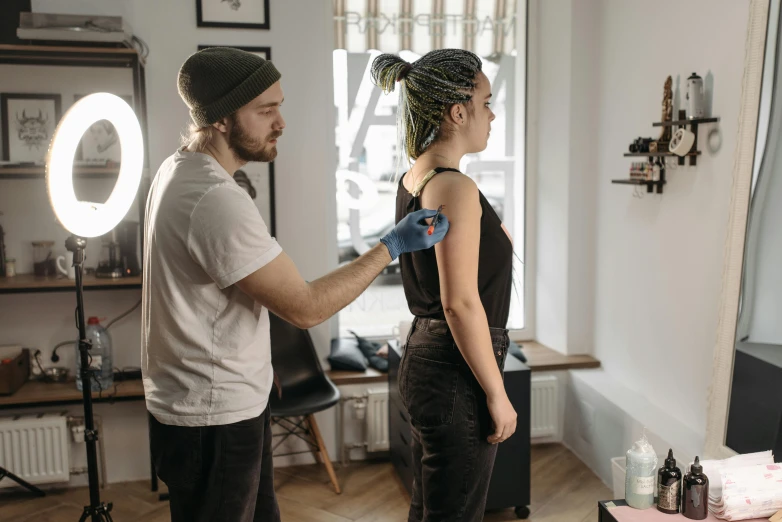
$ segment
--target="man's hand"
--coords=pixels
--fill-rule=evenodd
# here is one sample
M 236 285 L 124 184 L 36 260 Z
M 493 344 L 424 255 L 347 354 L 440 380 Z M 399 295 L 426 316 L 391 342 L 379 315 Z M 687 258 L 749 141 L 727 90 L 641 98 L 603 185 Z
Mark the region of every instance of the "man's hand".
M 432 234 L 428 234 L 429 225 L 424 220 L 436 215 L 436 211 L 422 210 L 407 215 L 388 235 L 380 240 L 384 243 L 376 245 L 354 261 L 310 283 L 304 281 L 291 259 L 283 252 L 266 265 L 236 283 L 240 290 L 286 321 L 304 330 L 321 323 L 356 299 L 391 261 L 402 253 L 429 248 L 443 239 L 449 228 L 448 219 L 441 213 Z
M 395 228 L 380 240 L 387 247 L 392 260 L 396 259 L 400 254 L 424 250 L 432 247 L 444 238 L 450 225 L 446 216 L 440 213 L 432 235 L 428 233 L 429 225 L 425 220 L 438 214 L 436 210 L 423 209 L 407 215 L 397 224 Z

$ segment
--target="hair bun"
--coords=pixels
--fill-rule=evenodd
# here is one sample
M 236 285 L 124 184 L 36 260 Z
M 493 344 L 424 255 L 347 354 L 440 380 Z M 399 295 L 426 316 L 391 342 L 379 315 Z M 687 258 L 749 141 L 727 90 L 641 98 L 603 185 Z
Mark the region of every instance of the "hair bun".
M 413 65 L 407 62 L 397 75 L 396 79 L 397 83 L 406 78 L 408 74 L 413 67 Z
M 379 87 L 385 92 L 393 92 L 395 83 L 405 78 L 413 66 L 397 55 L 389 54 L 381 54 L 373 61 L 371 69 L 371 75 L 373 83 Z

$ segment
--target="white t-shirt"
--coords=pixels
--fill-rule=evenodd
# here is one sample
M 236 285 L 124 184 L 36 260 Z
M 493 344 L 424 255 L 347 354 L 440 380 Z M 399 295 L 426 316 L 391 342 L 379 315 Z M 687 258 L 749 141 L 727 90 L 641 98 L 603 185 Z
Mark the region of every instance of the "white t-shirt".
M 265 410 L 273 382 L 268 310 L 258 304 L 233 284 L 275 259 L 283 250 L 272 236 L 250 197 L 215 159 L 205 154 L 179 151 L 163 162 L 152 184 L 147 203 L 143 268 L 142 347 L 142 371 L 147 408 L 161 423 L 185 426 L 203 426 L 229 424 L 256 417 Z

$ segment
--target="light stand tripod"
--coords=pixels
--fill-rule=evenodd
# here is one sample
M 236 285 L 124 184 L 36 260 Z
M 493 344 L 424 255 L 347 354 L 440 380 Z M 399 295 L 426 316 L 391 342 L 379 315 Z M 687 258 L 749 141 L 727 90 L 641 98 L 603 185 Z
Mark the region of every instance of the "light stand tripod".
M 35 486 L 25 481 L 4 468 L 0 467 L 0 480 L 6 477 L 15 482 L 37 496 L 44 497 L 46 493 Z
M 99 483 L 96 446 L 98 438 L 98 433 L 94 426 L 91 385 L 93 372 L 90 366 L 90 357 L 88 353 L 91 346 L 86 337 L 86 332 L 83 293 L 83 271 L 84 251 L 86 244 L 85 239 L 72 235 L 67 239 L 65 244 L 68 251 L 73 253 L 73 262 L 75 269 L 77 300 L 77 313 L 76 317 L 79 334 L 79 340 L 78 344 L 80 361 L 80 373 L 82 385 L 84 411 L 85 433 L 90 499 L 90 505 L 86 506 L 79 522 L 85 522 L 89 519 L 93 522 L 113 521 L 110 514 L 112 503 L 105 504 L 100 501 Z
M 90 505 L 85 507 L 80 522 L 84 522 L 91 518 L 91 522 L 113 521 L 110 514 L 113 505 L 100 502 L 96 448 L 98 435 L 94 425 L 92 402 L 90 358 L 88 351 L 91 347 L 86 335 L 83 295 L 83 266 L 86 238 L 102 236 L 114 228 L 131 207 L 136 196 L 142 175 L 144 156 L 143 138 L 138 120 L 131 107 L 118 96 L 107 93 L 93 93 L 78 100 L 59 121 L 50 145 L 46 166 L 47 191 L 52 208 L 60 224 L 72 234 L 66 241 L 67 250 L 73 253 L 77 298 L 77 326 L 79 333 L 78 346 L 85 418 L 85 440 L 87 453 Z M 116 128 L 121 147 L 121 161 L 116 183 L 108 199 L 103 203 L 77 200 L 73 185 L 73 161 L 81 138 L 94 122 L 106 119 Z

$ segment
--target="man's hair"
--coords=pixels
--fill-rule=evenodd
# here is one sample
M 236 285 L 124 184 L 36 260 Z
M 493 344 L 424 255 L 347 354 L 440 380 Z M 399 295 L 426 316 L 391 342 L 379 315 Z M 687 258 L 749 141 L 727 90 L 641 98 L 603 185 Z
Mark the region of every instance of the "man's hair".
M 191 147 L 198 152 L 203 152 L 209 145 L 213 143 L 220 131 L 212 125 L 202 127 L 191 121 L 186 130 L 181 137 L 181 147 Z M 232 127 L 236 124 L 236 113 L 234 112 L 226 117 Z
M 205 127 L 201 127 L 191 121 L 186 130 L 181 137 L 181 146 L 191 148 L 198 152 L 203 152 L 212 143 L 219 132 L 214 126 L 210 125 Z
M 398 81 L 401 85 L 400 98 L 397 110 L 399 139 L 408 158 L 416 159 L 432 144 L 446 137 L 446 127 L 442 125 L 448 110 L 456 103 L 468 104 L 468 110 L 475 110 L 470 103 L 476 84 L 475 79 L 483 67 L 480 58 L 472 52 L 458 49 L 443 49 L 429 52 L 412 65 L 398 56 L 390 54 L 382 54 L 373 61 L 371 72 L 373 82 L 387 93 L 393 92 Z

